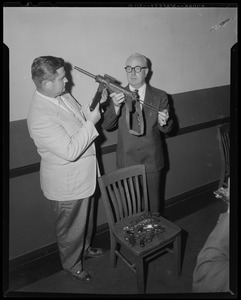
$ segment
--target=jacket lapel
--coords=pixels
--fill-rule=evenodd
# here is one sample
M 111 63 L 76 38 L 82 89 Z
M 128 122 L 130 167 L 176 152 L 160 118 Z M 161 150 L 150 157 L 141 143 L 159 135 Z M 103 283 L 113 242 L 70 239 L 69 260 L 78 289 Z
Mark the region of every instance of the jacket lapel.
M 155 97 L 151 92 L 151 90 L 149 86 L 147 85 L 145 96 L 144 103 L 150 104 L 152 106 L 157 108 L 158 110 L 158 107 L 156 103 L 155 102 Z M 143 104 L 143 108 L 145 113 L 145 118 L 147 119 L 152 118 L 154 117 L 155 115 L 155 118 L 157 113 L 153 110 L 149 108 L 144 105 Z
M 79 117 L 84 121 L 86 120 L 83 113 L 81 109 L 82 109 L 82 105 L 75 100 L 69 93 L 67 93 L 63 95 L 63 98 L 67 100 L 65 101 L 68 101 L 68 103 L 71 107 L 75 114 Z

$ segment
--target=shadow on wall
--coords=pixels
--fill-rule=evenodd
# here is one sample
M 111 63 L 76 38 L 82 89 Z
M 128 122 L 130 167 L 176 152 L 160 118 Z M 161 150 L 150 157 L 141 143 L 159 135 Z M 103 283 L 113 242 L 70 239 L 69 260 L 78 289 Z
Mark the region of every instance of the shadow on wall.
M 65 62 L 65 67 L 66 77 L 68 81 L 66 84 L 66 91 L 67 91 L 71 94 L 73 86 L 75 86 L 74 81 L 73 83 L 71 72 L 73 68 L 71 64 L 67 62 Z

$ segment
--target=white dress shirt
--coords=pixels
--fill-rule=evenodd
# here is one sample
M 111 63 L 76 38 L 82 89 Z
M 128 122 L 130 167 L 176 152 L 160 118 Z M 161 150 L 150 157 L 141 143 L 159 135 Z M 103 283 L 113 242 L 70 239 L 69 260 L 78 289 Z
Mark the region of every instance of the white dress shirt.
M 144 102 L 146 89 L 146 83 L 145 83 L 138 89 L 136 89 L 129 85 L 130 90 L 133 91 L 138 90 L 139 98 L 141 100 Z M 140 106 L 142 110 L 142 104 L 140 101 Z

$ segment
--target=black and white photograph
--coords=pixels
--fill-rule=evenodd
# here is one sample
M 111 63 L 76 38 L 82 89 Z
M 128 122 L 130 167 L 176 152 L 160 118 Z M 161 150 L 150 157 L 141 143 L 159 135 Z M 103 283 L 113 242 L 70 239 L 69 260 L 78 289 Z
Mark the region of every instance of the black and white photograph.
M 238 253 L 237 186 L 238 104 L 238 3 L 137 3 L 94 3 L 29 2 L 23 3 L 3 3 L 3 98 L 2 102 L 3 180 L 3 297 L 60 298 L 234 298 L 238 298 Z

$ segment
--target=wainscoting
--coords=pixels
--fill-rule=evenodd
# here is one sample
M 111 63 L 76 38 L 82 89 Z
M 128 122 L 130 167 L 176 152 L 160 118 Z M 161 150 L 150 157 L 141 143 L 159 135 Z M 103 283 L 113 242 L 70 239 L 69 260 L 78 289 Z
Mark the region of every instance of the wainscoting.
M 174 110 L 174 116 L 177 126 L 172 134 L 166 136 L 167 173 L 165 185 L 165 207 L 176 207 L 186 199 L 199 194 L 206 190 L 214 190 L 219 177 L 220 160 L 217 136 L 217 127 L 230 121 L 229 99 L 230 87 L 226 86 L 187 92 L 174 95 L 169 95 L 170 103 Z M 10 122 L 10 144 L 9 153 L 10 157 L 9 184 L 9 205 L 5 205 L 4 222 L 9 225 L 6 234 L 7 239 L 5 244 L 10 246 L 6 250 L 10 266 L 14 266 L 43 255 L 47 252 L 52 250 L 56 242 L 54 219 L 51 209 L 50 201 L 44 198 L 40 186 L 39 177 L 40 157 L 32 140 L 29 135 L 27 127 L 26 120 Z M 102 173 L 108 172 L 115 169 L 115 154 L 117 138 L 116 132 L 101 132 L 100 136 L 96 142 L 97 146 L 97 152 Z M 104 230 L 107 222 L 103 202 L 98 198 L 96 222 L 97 233 Z M 193 205 L 198 207 L 199 201 L 194 201 Z

